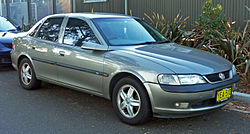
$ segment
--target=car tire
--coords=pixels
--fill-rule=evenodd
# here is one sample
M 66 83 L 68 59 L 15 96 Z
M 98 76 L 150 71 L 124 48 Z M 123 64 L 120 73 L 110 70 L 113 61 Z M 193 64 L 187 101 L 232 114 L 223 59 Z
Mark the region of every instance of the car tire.
M 139 80 L 138 80 L 133 77 L 127 77 L 120 80 L 119 80 L 117 84 L 115 85 L 114 90 L 112 96 L 112 102 L 115 113 L 117 114 L 121 121 L 132 125 L 141 124 L 145 122 L 152 116 L 151 107 L 148 95 L 144 87 Z
M 41 81 L 39 80 L 37 80 L 33 67 L 29 59 L 25 58 L 21 60 L 18 71 L 19 73 L 19 82 L 20 84 L 24 89 L 31 90 L 39 88 L 41 84 Z

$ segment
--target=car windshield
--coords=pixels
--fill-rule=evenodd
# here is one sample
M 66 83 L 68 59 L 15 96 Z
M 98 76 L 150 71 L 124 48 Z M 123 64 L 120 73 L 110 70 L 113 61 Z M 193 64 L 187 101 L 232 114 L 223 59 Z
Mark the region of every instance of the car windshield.
M 16 30 L 15 26 L 12 25 L 7 19 L 0 17 L 0 32 L 3 32 Z
M 111 46 L 118 46 L 135 45 L 152 44 L 164 42 L 168 41 L 166 38 L 148 24 L 138 19 L 129 18 L 125 19 L 121 18 L 104 18 L 106 19 L 100 18 L 96 18 L 98 19 L 93 19 L 94 22 L 100 30 L 108 42 Z

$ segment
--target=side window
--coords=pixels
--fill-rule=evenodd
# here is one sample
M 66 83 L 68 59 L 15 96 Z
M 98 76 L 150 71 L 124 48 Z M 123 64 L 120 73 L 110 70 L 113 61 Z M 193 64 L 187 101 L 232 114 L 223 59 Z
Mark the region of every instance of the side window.
M 66 27 L 65 28 L 64 38 L 63 43 L 66 44 L 74 46 L 78 46 L 80 47 L 85 42 L 90 42 L 100 44 L 98 40 L 92 30 L 86 22 L 82 20 L 73 18 L 70 18 Z
M 60 29 L 63 19 L 64 18 L 50 18 L 46 20 L 40 28 L 36 36 L 41 39 L 57 42 L 58 41 L 58 37 L 59 35 Z

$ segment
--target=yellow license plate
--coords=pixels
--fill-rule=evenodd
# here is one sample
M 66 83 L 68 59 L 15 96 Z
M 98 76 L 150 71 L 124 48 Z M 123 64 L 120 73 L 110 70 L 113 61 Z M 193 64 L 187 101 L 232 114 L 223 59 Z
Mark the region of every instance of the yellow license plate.
M 219 102 L 226 100 L 230 98 L 232 94 L 232 92 L 231 88 L 227 88 L 217 91 L 216 96 L 216 101 Z

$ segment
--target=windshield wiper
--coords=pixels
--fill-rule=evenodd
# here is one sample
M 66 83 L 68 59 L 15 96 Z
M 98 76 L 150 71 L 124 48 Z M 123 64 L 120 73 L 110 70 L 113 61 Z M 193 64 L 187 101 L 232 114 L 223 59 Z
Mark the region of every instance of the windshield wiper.
M 144 42 L 135 44 L 133 45 L 139 45 L 152 44 L 156 44 L 158 42 L 153 41 L 155 42 L 151 41 L 146 41 L 148 42 Z
M 15 31 L 17 30 L 15 29 L 12 29 L 8 30 L 8 32 Z
M 148 41 L 140 43 L 134 44 L 132 45 L 140 45 L 153 44 L 157 44 L 170 43 L 172 41 L 168 40 L 163 40 L 165 41 Z
M 168 43 L 172 42 L 169 40 L 163 40 L 165 41 L 161 41 L 157 42 L 159 44 Z

